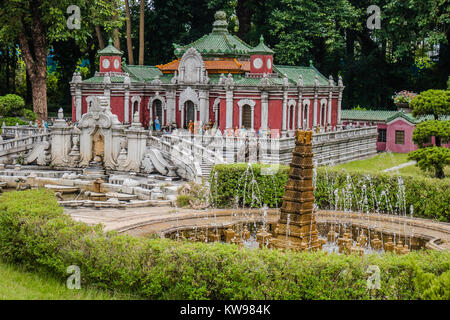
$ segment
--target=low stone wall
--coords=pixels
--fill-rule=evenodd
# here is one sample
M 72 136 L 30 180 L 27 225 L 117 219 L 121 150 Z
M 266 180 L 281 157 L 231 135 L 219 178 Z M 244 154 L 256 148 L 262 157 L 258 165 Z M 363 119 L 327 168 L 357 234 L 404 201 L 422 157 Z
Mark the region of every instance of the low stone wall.
M 292 153 L 295 143 L 294 132 L 290 132 L 289 137 L 276 138 L 256 137 L 255 132 L 250 132 L 245 136 L 241 135 L 236 137 L 225 135 L 217 131 L 214 133 L 209 133 L 202 135 L 192 135 L 186 132 L 184 133 L 179 132 L 174 135 L 165 135 L 164 140 L 171 144 L 171 140 L 184 141 L 189 150 L 192 146 L 197 146 L 202 147 L 212 155 L 209 162 L 214 162 L 214 157 L 218 158 L 222 157 L 227 163 L 240 162 L 255 162 L 279 164 L 289 164 L 292 157 Z M 354 160 L 367 158 L 376 154 L 377 127 L 367 127 L 328 132 L 313 134 L 313 145 L 314 159 L 317 165 L 325 165 L 342 163 Z M 210 155 L 203 151 L 199 159 L 207 158 Z

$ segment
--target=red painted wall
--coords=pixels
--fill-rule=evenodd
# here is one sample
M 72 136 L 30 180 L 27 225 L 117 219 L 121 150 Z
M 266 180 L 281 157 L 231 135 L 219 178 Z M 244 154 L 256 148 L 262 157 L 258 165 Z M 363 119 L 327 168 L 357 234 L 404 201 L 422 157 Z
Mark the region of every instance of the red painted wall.
M 277 129 L 281 130 L 282 126 L 282 113 L 283 115 L 282 108 L 282 103 L 283 105 L 282 99 L 278 100 L 271 100 L 269 97 L 269 108 L 268 106 L 269 112 L 268 121 L 268 125 L 270 129 Z
M 123 112 L 124 104 L 124 97 L 122 96 L 111 96 L 110 99 L 110 101 L 112 113 L 116 114 L 118 116 L 118 120 L 122 122 L 124 121 L 124 110 Z

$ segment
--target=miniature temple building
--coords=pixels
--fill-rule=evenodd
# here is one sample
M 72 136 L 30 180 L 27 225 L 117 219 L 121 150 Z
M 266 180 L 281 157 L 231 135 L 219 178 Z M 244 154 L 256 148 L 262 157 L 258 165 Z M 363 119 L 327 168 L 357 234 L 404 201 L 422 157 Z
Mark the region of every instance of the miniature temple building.
M 244 128 L 255 131 L 273 129 L 279 130 L 284 137 L 288 131 L 293 132 L 298 129 L 313 129 L 318 127 L 332 131 L 340 122 L 340 115 L 343 86 L 341 78 L 336 85 L 333 79 L 324 77 L 311 63 L 308 67 L 274 65 L 274 52 L 264 42 L 262 36 L 257 47 L 252 47 L 228 32 L 225 12 L 219 11 L 215 16 L 212 32 L 189 44 L 184 46 L 174 44 L 176 59 L 168 63 L 155 66 L 126 65 L 122 59 L 122 53 L 113 46 L 111 40 L 107 47 L 99 51 L 100 69 L 92 78 L 83 80 L 79 74 L 74 74 L 71 84 L 72 104 L 72 121 L 79 121 L 89 109 L 94 96 L 106 96 L 113 112 L 122 123 L 131 123 L 136 112 L 139 116 L 139 120 L 146 129 L 157 116 L 161 125 L 175 125 L 179 128 L 187 128 L 190 121 L 214 125 L 223 131 L 229 129 Z

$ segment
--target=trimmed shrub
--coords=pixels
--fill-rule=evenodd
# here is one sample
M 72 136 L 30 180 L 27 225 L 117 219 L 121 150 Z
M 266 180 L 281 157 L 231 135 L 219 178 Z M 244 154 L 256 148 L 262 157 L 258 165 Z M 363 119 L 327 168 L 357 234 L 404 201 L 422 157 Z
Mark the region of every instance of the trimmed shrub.
M 413 215 L 417 217 L 431 218 L 443 221 L 450 221 L 450 179 L 442 180 L 427 178 L 407 176 L 403 177 L 382 173 L 371 175 L 356 172 L 352 172 L 331 168 L 320 167 L 316 169 L 315 186 L 315 202 L 319 209 L 346 209 L 384 213 L 411 214 L 411 205 L 413 209 Z M 266 204 L 270 207 L 280 207 L 289 170 L 288 166 L 282 166 L 272 175 L 261 174 L 270 166 L 257 164 L 250 168 L 245 164 L 222 164 L 213 166 L 210 177 L 212 197 L 219 207 L 242 206 L 245 202 L 245 206 L 260 206 L 259 202 Z M 252 192 L 256 197 L 261 200 L 252 199 Z M 257 183 L 250 183 L 254 179 Z
M 21 97 L 17 95 L 13 94 L 8 94 L 4 96 L 0 96 L 0 115 L 5 116 L 14 116 L 21 115 L 23 109 L 25 105 L 24 99 Z
M 326 254 L 322 252 L 306 253 L 297 253 L 266 249 L 252 250 L 227 244 L 214 244 L 179 242 L 163 239 L 136 238 L 111 232 L 104 233 L 100 228 L 73 221 L 69 216 L 63 214 L 54 196 L 47 190 L 28 190 L 3 194 L 0 198 L 0 254 L 5 260 L 23 264 L 30 269 L 44 269 L 58 277 L 63 281 L 67 280 L 66 268 L 70 265 L 78 265 L 81 271 L 82 285 L 87 283 L 107 289 L 133 293 L 151 299 L 419 299 L 424 298 L 422 289 L 432 287 L 432 292 L 439 292 L 430 298 L 444 298 L 447 274 L 450 269 L 450 253 L 433 251 L 411 253 L 402 257 L 391 254 L 366 256 Z M 381 289 L 369 291 L 367 284 L 369 275 L 366 271 L 370 265 L 376 265 L 380 270 Z
M 34 123 L 37 118 L 37 114 L 33 112 L 34 111 L 28 109 L 24 109 L 23 112 L 23 117 L 28 121 L 32 121 Z
M 30 268 L 42 267 L 66 280 L 66 270 L 67 266 L 74 264 L 81 268 L 82 283 L 89 283 L 101 287 L 135 293 L 151 299 L 371 299 L 418 299 L 423 298 L 421 289 L 433 284 L 433 292 L 441 292 L 444 284 L 439 278 L 449 269 L 449 253 L 430 252 L 414 253 L 404 256 L 391 255 L 349 256 L 327 255 L 321 252 L 311 253 L 296 253 L 273 250 L 256 250 L 240 249 L 236 246 L 223 244 L 184 243 L 167 240 L 151 240 L 103 232 L 100 228 L 90 227 L 83 223 L 75 222 L 61 213 L 55 198 L 48 191 L 31 191 L 5 193 L 0 199 L 0 253 L 6 259 L 24 264 Z M 376 265 L 380 268 L 381 288 L 375 291 L 367 289 L 368 265 Z M 417 277 L 426 273 L 427 280 Z
M 212 202 L 219 207 L 241 206 L 243 205 L 251 207 L 260 207 L 265 204 L 270 207 L 280 207 L 285 185 L 287 182 L 289 167 L 280 165 L 254 164 L 250 166 L 245 163 L 238 163 L 236 164 L 221 164 L 213 166 L 210 175 L 210 185 Z
M 23 125 L 27 125 L 28 123 L 19 118 L 15 117 L 2 117 L 4 118 L 0 118 L 0 126 L 3 125 L 3 121 L 4 122 L 6 126 L 15 126 L 16 124 Z

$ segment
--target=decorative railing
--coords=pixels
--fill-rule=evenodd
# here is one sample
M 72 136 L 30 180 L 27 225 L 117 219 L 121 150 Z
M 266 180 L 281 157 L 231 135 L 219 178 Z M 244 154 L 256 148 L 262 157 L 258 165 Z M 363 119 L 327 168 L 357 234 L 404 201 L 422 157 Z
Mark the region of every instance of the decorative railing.
M 40 134 L 29 136 L 12 139 L 6 140 L 0 142 L 0 156 L 10 152 L 15 151 L 19 149 L 31 149 L 35 144 L 40 142 L 47 141 L 50 135 L 48 132 Z
M 30 126 L 22 126 L 19 125 L 15 126 L 2 126 L 1 129 L 1 136 L 4 138 L 9 138 L 30 136 L 39 134 L 43 134 L 47 133 L 51 130 L 50 129 L 42 128 L 38 128 Z

